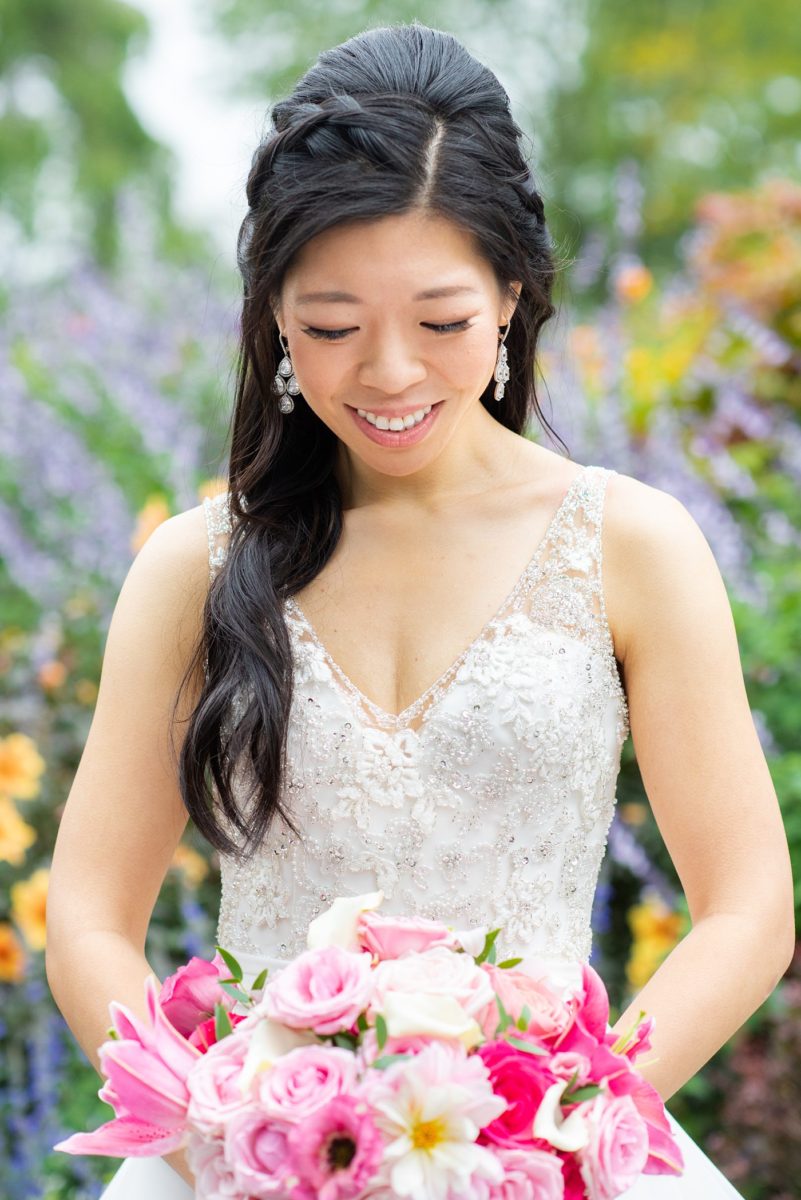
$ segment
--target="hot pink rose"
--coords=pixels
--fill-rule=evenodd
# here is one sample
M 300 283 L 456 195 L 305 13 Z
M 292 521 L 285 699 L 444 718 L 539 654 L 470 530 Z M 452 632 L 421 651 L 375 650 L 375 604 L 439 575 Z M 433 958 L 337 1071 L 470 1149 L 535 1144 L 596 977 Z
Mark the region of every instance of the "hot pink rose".
M 634 1184 L 641 1174 L 648 1158 L 648 1132 L 645 1124 L 630 1096 L 613 1098 L 600 1094 L 586 1107 L 585 1115 L 590 1135 L 590 1142 L 577 1153 L 582 1178 L 587 1188 L 589 1200 L 612 1200 Z
M 188 1041 L 204 1053 L 213 1045 L 217 1043 L 216 1028 L 216 1017 L 211 1017 L 197 1026 L 189 1036 Z M 233 1028 L 246 1020 L 245 1014 L 237 1014 L 229 1011 L 228 1018 Z
M 439 944 L 417 955 L 379 962 L 373 972 L 375 1009 L 381 1009 L 384 994 L 389 991 L 442 995 L 454 998 L 469 1016 L 477 1019 L 476 1014 L 486 1007 L 492 996 L 492 989 L 487 975 L 470 955 L 454 953 Z
M 441 923 L 421 917 L 398 917 L 379 914 L 373 910 L 363 910 L 360 914 L 357 926 L 357 935 L 362 946 L 382 960 L 398 958 L 407 953 L 424 951 L 435 945 L 443 945 L 454 950 L 459 945 L 454 933 Z
M 291 1191 L 286 1183 L 288 1154 L 287 1133 L 289 1127 L 270 1118 L 256 1106 L 249 1106 L 232 1117 L 226 1127 L 224 1140 L 226 1161 L 231 1164 L 233 1179 L 236 1189 L 229 1194 L 282 1199 Z
M 311 1029 L 320 1036 L 350 1030 L 355 1024 L 360 1013 L 366 1009 L 373 990 L 372 960 L 370 953 L 354 953 L 335 945 L 305 951 L 287 965 L 267 986 L 257 1009 L 279 1023 L 298 1029 Z
M 550 1044 L 557 1041 L 571 1025 L 573 1018 L 572 1005 L 557 990 L 550 987 L 545 979 L 535 979 L 525 973 L 509 969 L 501 969 L 485 961 L 480 967 L 489 977 L 494 993 L 498 995 L 508 1014 L 516 1021 L 521 1014 L 524 1006 L 528 1006 L 530 1013 L 528 1031 Z M 499 1021 L 499 1014 L 495 996 L 476 1018 L 487 1038 L 493 1039 Z
M 549 1143 L 533 1135 L 534 1118 L 545 1093 L 558 1079 L 547 1065 L 547 1056 L 534 1054 L 519 1049 L 504 1039 L 480 1045 L 476 1052 L 483 1060 L 489 1072 L 493 1091 L 507 1101 L 507 1109 L 481 1131 L 478 1140 L 513 1149 L 528 1150 L 533 1147 L 546 1151 L 552 1151 Z M 519 1033 L 519 1038 L 538 1046 L 543 1044 L 529 1034 Z
M 260 1108 L 269 1117 L 291 1124 L 302 1122 L 320 1107 L 339 1094 L 351 1092 L 356 1088 L 357 1066 L 356 1057 L 347 1049 L 328 1045 L 310 1045 L 296 1048 L 276 1059 L 271 1069 L 256 1076 L 256 1093 Z
M 187 1079 L 187 1086 L 189 1094 L 188 1119 L 202 1133 L 209 1135 L 221 1134 L 228 1120 L 249 1103 L 249 1098 L 241 1093 L 239 1081 L 250 1041 L 249 1034 L 236 1031 L 211 1047 L 195 1064 Z
M 228 1010 L 236 1003 L 219 985 L 219 980 L 230 977 L 230 972 L 218 952 L 211 962 L 198 957 L 192 957 L 190 961 L 164 980 L 159 995 L 159 1002 L 168 1019 L 179 1032 L 188 1038 L 198 1025 L 214 1015 L 215 1004 L 220 1003 Z

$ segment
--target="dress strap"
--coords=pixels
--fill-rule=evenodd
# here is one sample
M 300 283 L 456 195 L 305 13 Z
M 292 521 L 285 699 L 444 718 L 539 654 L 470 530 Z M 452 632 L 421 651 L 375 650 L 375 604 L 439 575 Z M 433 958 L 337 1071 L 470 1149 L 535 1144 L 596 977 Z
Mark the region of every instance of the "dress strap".
M 231 519 L 229 507 L 229 492 L 221 492 L 212 497 L 204 497 L 203 504 L 207 529 L 209 553 L 209 574 L 211 582 L 216 577 L 226 558 L 231 530 Z

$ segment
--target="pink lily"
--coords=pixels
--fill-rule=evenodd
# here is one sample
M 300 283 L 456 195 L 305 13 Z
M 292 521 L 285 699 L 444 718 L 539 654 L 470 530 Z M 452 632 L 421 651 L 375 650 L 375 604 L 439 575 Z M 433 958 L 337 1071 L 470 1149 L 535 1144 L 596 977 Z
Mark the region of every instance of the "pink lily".
M 94 1154 L 127 1157 L 162 1155 L 182 1146 L 184 1142 L 188 1099 L 186 1078 L 201 1052 L 179 1033 L 167 1018 L 159 1004 L 157 980 L 151 974 L 145 982 L 148 1022 L 144 1022 L 128 1009 L 114 1001 L 109 1005 L 113 1026 L 119 1038 L 104 1042 L 99 1051 L 101 1070 L 107 1079 L 97 1094 L 114 1108 L 116 1118 L 91 1133 L 78 1133 L 55 1145 L 54 1149 L 74 1154 Z

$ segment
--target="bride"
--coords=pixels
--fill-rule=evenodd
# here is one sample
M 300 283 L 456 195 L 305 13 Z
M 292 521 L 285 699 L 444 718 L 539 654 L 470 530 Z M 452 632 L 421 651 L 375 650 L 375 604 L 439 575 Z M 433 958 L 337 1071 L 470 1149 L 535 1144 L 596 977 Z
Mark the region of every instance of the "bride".
M 119 596 L 108 636 L 96 712 L 59 831 L 48 899 L 47 975 L 57 1004 L 96 1069 L 113 999 L 144 1014 L 145 940 L 153 905 L 189 817 L 221 855 L 222 887 L 218 939 L 254 976 L 264 964 L 279 969 L 301 949 L 308 922 L 337 896 L 384 889 L 384 911 L 504 928 L 502 954 L 536 955 L 567 975 L 590 956 L 592 898 L 613 812 L 622 743 L 631 734 L 649 800 L 686 892 L 693 926 L 619 1019 L 618 1033 L 643 1009 L 655 1018 L 653 1054 L 641 1070 L 665 1101 L 702 1067 L 771 993 L 790 962 L 794 938 L 792 878 L 779 807 L 750 713 L 726 590 L 705 538 L 685 508 L 668 494 L 601 466 L 577 464 L 523 436 L 532 417 L 542 419 L 535 392 L 536 347 L 551 304 L 556 265 L 542 205 L 501 83 L 452 36 L 417 24 L 370 30 L 325 53 L 273 112 L 273 126 L 253 157 L 238 251 L 244 294 L 228 491 L 162 523 L 137 555 Z M 107 1200 L 175 1200 L 192 1195 L 198 1164 L 177 1153 L 125 1160 L 104 1194 Z M 683 1177 L 645 1176 L 626 1194 L 634 1200 L 739 1195 L 671 1116 L 685 1164 Z

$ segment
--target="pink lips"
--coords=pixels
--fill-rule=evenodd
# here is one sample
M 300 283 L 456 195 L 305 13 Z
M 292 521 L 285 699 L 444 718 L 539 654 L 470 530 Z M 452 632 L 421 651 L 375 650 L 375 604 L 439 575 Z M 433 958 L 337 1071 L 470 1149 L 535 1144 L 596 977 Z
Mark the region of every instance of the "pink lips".
M 360 430 L 371 440 L 380 445 L 391 447 L 405 447 L 416 443 L 424 438 L 436 420 L 443 403 L 438 401 L 422 421 L 409 429 L 399 431 L 387 430 L 380 430 L 359 415 L 355 409 L 347 406 Z

